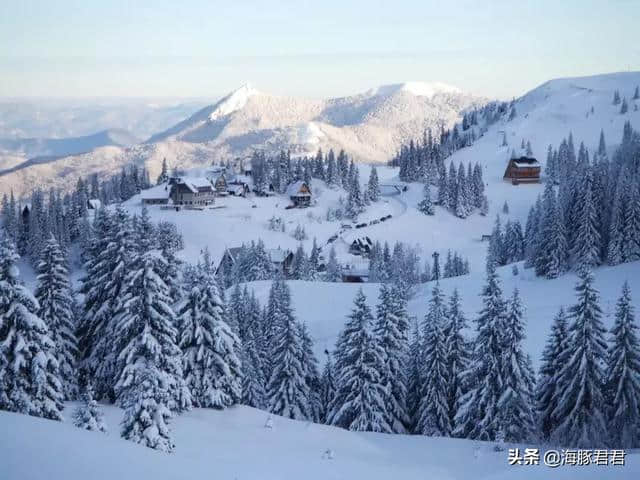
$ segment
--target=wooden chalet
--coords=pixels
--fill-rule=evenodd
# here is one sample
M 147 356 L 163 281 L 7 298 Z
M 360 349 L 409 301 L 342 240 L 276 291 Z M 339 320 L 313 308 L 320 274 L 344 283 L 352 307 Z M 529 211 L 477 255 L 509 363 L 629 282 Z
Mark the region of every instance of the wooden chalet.
M 341 276 L 342 282 L 349 283 L 364 283 L 368 282 L 369 276 L 369 272 L 368 268 L 362 267 L 351 266 L 347 265 L 342 269 Z
M 539 162 L 534 158 L 522 156 L 524 157 L 510 159 L 504 174 L 504 180 L 510 181 L 513 185 L 517 185 L 521 183 L 539 183 L 540 179 L 541 167 Z
M 228 193 L 228 188 L 227 181 L 225 175 L 226 174 L 220 174 L 216 179 L 214 183 L 215 191 L 218 196 L 226 196 Z
M 303 208 L 310 206 L 312 196 L 310 187 L 305 181 L 299 180 L 289 185 L 287 189 L 287 195 L 290 199 L 295 207 Z
M 371 239 L 367 236 L 355 239 L 351 244 L 349 248 L 349 252 L 354 255 L 360 255 L 358 256 L 368 257 L 373 247 L 373 243 Z
M 170 191 L 170 199 L 174 205 L 195 206 L 204 206 L 213 204 L 215 200 L 215 191 L 210 181 L 205 178 L 192 178 L 180 177 L 174 181 Z
M 281 273 L 285 278 L 289 275 L 291 265 L 293 261 L 294 255 L 290 250 L 284 250 L 280 248 L 275 249 L 266 249 L 266 252 L 273 266 L 275 272 Z M 240 247 L 225 248 L 225 250 L 215 273 L 222 271 L 231 271 L 242 248 Z

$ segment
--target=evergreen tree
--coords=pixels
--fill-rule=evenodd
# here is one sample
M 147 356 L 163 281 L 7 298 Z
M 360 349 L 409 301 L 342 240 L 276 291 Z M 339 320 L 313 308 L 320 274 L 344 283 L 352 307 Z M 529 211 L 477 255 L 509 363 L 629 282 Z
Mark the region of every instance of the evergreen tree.
M 562 366 L 561 361 L 568 343 L 567 332 L 567 319 L 563 308 L 561 307 L 553 322 L 549 337 L 543 351 L 536 390 L 536 404 L 538 428 L 544 440 L 548 441 L 552 432 L 556 429 L 558 423 L 553 413 L 557 405 L 558 397 L 556 393 L 559 385 L 559 376 Z
M 409 422 L 406 400 L 407 392 L 407 377 L 408 331 L 409 327 L 404 295 L 397 286 L 391 287 L 383 283 L 380 288 L 379 301 L 376 311 L 376 322 L 374 332 L 376 338 L 384 352 L 384 359 L 385 369 L 383 374 L 382 383 L 386 389 L 385 403 L 389 414 L 388 423 L 392 428 L 391 433 L 405 433 Z
M 19 258 L 12 241 L 0 234 L 0 409 L 56 420 L 62 420 L 61 414 L 63 407 L 63 389 L 58 373 L 58 365 L 55 355 L 55 347 L 45 322 L 37 316 L 39 306 L 37 301 L 21 282 L 16 264 Z
M 337 260 L 335 249 L 332 245 L 330 250 L 325 273 L 324 277 L 326 281 L 331 282 L 338 282 L 342 280 L 342 273 L 341 268 Z
M 369 198 L 372 202 L 378 202 L 380 195 L 380 188 L 378 176 L 376 167 L 372 165 L 370 176 L 368 181 L 368 185 L 367 190 Z
M 81 350 L 82 365 L 87 376 L 93 379 L 97 398 L 107 398 L 111 401 L 115 400 L 113 389 L 117 377 L 114 339 L 119 338 L 114 336 L 115 323 L 114 318 L 116 308 L 122 297 L 122 293 L 130 268 L 133 251 L 131 220 L 123 208 L 118 206 L 114 215 L 110 215 L 104 210 L 98 212 L 94 225 L 95 234 L 91 244 L 88 261 L 85 266 L 87 274 L 82 280 L 81 292 L 85 295 L 83 314 L 79 330 L 79 343 Z
M 239 356 L 241 347 L 239 338 L 234 334 L 224 318 L 225 311 L 214 275 L 201 270 L 199 277 L 198 286 L 194 286 L 186 299 L 179 306 L 177 311 L 180 328 L 179 346 L 182 351 L 182 370 L 187 385 L 190 390 L 193 404 L 198 407 L 223 409 L 240 401 L 242 393 L 242 374 Z
M 601 240 L 598 225 L 598 217 L 593 196 L 592 186 L 593 182 L 592 172 L 589 167 L 585 173 L 579 195 L 579 200 L 576 204 L 575 218 L 577 226 L 572 252 L 574 263 L 579 269 L 584 268 L 590 268 L 599 264 L 601 244 Z
M 418 210 L 427 215 L 435 215 L 435 209 L 431 200 L 430 185 L 426 183 L 423 189 L 423 198 L 418 205 Z
M 121 425 L 121 436 L 126 439 L 167 453 L 172 452 L 175 447 L 169 426 L 169 422 L 172 417 L 171 411 L 166 405 L 168 393 L 165 387 L 165 378 L 157 369 L 143 365 L 143 361 L 135 364 L 136 371 L 136 379 L 127 385 L 128 395 L 124 416 Z
M 336 344 L 335 356 L 336 382 L 336 394 L 330 408 L 329 423 L 349 430 L 360 431 L 388 432 L 393 430 L 387 420 L 389 416 L 385 403 L 385 386 L 381 383 L 384 370 L 384 352 L 372 334 L 373 315 L 367 305 L 364 293 L 360 289 L 354 301 L 354 307 Z
M 476 321 L 477 336 L 475 340 L 469 369 L 464 373 L 463 380 L 468 389 L 462 398 L 455 419 L 454 435 L 466 438 L 488 440 L 494 440 L 503 430 L 504 425 L 500 423 L 499 401 L 504 389 L 502 358 L 502 336 L 504 329 L 506 309 L 498 277 L 491 259 L 487 261 L 487 279 L 481 294 L 483 307 Z
M 471 354 L 469 345 L 461 332 L 467 328 L 467 321 L 462 311 L 460 296 L 458 290 L 454 289 L 449 301 L 444 328 L 445 344 L 445 349 L 447 356 L 447 372 L 446 377 L 448 380 L 448 407 L 450 424 L 454 425 L 454 420 L 464 392 L 463 385 L 463 372 L 468 369 Z
M 594 280 L 592 273 L 586 270 L 580 273 L 580 280 L 576 287 L 577 302 L 569 311 L 570 324 L 568 332 L 569 341 L 561 359 L 562 369 L 559 374 L 557 390 L 554 400 L 557 405 L 552 416 L 559 421 L 550 438 L 556 443 L 574 447 L 587 447 L 591 448 L 607 444 L 607 431 L 605 421 L 605 411 L 606 407 L 603 393 L 605 384 L 603 368 L 606 360 L 606 343 L 604 339 L 605 330 L 600 320 L 602 314 L 599 304 L 599 295 L 593 284 Z
M 301 350 L 301 364 L 305 371 L 305 380 L 309 393 L 309 403 L 310 421 L 319 422 L 322 414 L 321 389 L 321 385 L 320 376 L 318 370 L 317 360 L 313 352 L 313 343 L 305 323 L 299 323 L 298 326 L 302 349 Z
M 84 430 L 94 431 L 98 431 L 103 433 L 107 432 L 103 414 L 97 402 L 93 396 L 93 390 L 90 384 L 88 384 L 85 391 L 82 396 L 82 402 L 73 412 L 73 425 Z
M 626 97 L 624 97 L 622 101 L 620 112 L 620 114 L 626 114 L 628 111 L 628 105 Z
M 504 440 L 510 442 L 522 442 L 532 439 L 534 432 L 533 398 L 534 380 L 534 375 L 530 368 L 530 363 L 522 348 L 522 342 L 524 338 L 524 323 L 523 319 L 524 311 L 517 288 L 509 302 L 507 314 L 504 324 L 503 347 L 503 391 L 498 403 Z
M 38 282 L 35 293 L 39 306 L 38 315 L 47 325 L 51 339 L 55 347 L 55 355 L 58 365 L 59 378 L 62 383 L 63 391 L 66 399 L 74 399 L 77 395 L 76 361 L 77 351 L 77 343 L 74 331 L 73 299 L 64 256 L 55 238 L 52 234 L 42 250 L 41 260 L 38 266 Z
M 330 406 L 335 396 L 336 390 L 334 371 L 334 367 L 329 352 L 325 350 L 327 357 L 321 378 L 321 393 L 320 397 L 322 406 L 320 422 L 324 424 L 328 423 L 328 418 L 330 410 Z
M 449 414 L 449 392 L 448 361 L 446 347 L 445 327 L 447 323 L 445 299 L 437 282 L 433 289 L 428 311 L 422 326 L 422 370 L 420 376 L 422 381 L 421 396 L 416 427 L 416 431 L 424 435 L 437 436 L 448 436 L 451 430 Z
M 147 404 L 152 405 L 156 414 L 162 416 L 161 410 L 165 407 L 172 411 L 178 412 L 191 408 L 191 395 L 183 377 L 181 349 L 177 346 L 176 316 L 170 305 L 169 289 L 161 275 L 166 263 L 157 250 L 141 248 L 145 253 L 133 255 L 129 271 L 125 276 L 114 318 L 114 325 L 110 340 L 115 343 L 112 352 L 117 361 L 115 393 L 119 404 L 128 409 L 126 417 L 132 419 L 143 411 L 147 411 Z
M 156 184 L 159 185 L 164 183 L 168 181 L 169 177 L 168 172 L 168 168 L 166 158 L 163 158 L 161 172 L 157 179 Z
M 623 286 L 621 295 L 617 303 L 614 324 L 611 330 L 611 349 L 608 353 L 607 364 L 607 394 L 608 416 L 607 423 L 612 436 L 612 444 L 617 447 L 626 448 L 637 448 L 640 444 L 640 438 L 638 434 L 640 430 L 640 342 L 638 336 L 638 327 L 636 323 L 629 285 L 626 281 Z
M 306 366 L 302 365 L 303 349 L 302 341 L 290 302 L 290 293 L 288 285 L 281 279 L 276 279 L 272 285 L 270 294 L 271 306 L 270 319 L 274 332 L 272 340 L 272 350 L 270 355 L 272 364 L 271 374 L 267 387 L 267 393 L 269 408 L 272 413 L 293 419 L 312 419 L 309 403 L 310 392 L 306 380 Z

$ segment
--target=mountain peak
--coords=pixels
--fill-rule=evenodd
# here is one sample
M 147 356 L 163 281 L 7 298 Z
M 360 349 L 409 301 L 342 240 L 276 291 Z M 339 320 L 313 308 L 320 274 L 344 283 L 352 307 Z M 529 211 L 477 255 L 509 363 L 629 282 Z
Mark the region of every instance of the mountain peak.
M 210 120 L 215 120 L 241 109 L 242 109 L 250 97 L 259 94 L 260 92 L 254 88 L 248 83 L 246 83 L 241 86 L 219 101 L 215 106 L 209 117 Z
M 451 94 L 456 93 L 462 93 L 459 88 L 440 82 L 427 82 L 409 81 L 403 83 L 384 85 L 373 89 L 366 93 L 373 95 L 392 95 L 401 92 L 406 92 L 418 96 L 430 98 L 437 94 L 443 93 L 447 93 Z

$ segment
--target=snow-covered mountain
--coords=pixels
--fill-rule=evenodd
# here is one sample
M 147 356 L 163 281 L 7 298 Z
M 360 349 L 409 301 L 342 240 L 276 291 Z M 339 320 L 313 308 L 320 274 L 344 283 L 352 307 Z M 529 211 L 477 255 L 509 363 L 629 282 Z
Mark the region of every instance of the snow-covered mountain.
M 450 127 L 461 118 L 461 112 L 486 103 L 486 99 L 465 93 L 454 87 L 439 83 L 408 82 L 401 84 L 381 86 L 358 95 L 322 100 L 315 100 L 271 95 L 260 91 L 249 85 L 244 85 L 215 103 L 201 109 L 191 116 L 160 133 L 153 135 L 143 144 L 127 148 L 110 146 L 98 148 L 85 154 L 68 156 L 43 165 L 27 164 L 23 170 L 7 172 L 13 185 L 25 185 L 24 189 L 15 193 L 26 193 L 36 185 L 66 187 L 75 183 L 77 176 L 68 174 L 87 175 L 91 173 L 112 174 L 131 162 L 146 165 L 154 177 L 158 173 L 163 157 L 171 164 L 186 168 L 210 164 L 214 160 L 250 155 L 255 149 L 275 152 L 281 149 L 290 149 L 294 154 L 313 153 L 318 149 L 344 149 L 359 162 L 386 162 L 404 141 L 421 136 L 426 128 Z M 0 193 L 8 189 L 0 187 Z
M 177 140 L 190 143 L 205 143 L 216 147 L 220 153 L 235 156 L 249 155 L 255 149 L 273 151 L 285 148 L 297 153 L 312 153 L 319 147 L 324 148 L 345 149 L 358 160 L 369 162 L 385 162 L 396 150 L 402 141 L 417 137 L 427 128 L 437 130 L 440 126 L 449 127 L 459 120 L 461 112 L 486 101 L 451 86 L 439 83 L 408 82 L 401 84 L 378 87 L 359 95 L 323 100 L 315 100 L 275 96 L 261 92 L 249 85 L 244 85 L 215 104 L 208 106 L 171 128 L 150 138 L 150 143 L 168 140 Z
M 57 157 L 73 155 L 90 151 L 100 147 L 107 146 L 129 147 L 141 141 L 128 131 L 123 129 L 108 129 L 87 136 L 60 138 L 34 138 L 12 139 L 0 139 L 0 148 L 20 154 L 29 159 L 36 157 Z

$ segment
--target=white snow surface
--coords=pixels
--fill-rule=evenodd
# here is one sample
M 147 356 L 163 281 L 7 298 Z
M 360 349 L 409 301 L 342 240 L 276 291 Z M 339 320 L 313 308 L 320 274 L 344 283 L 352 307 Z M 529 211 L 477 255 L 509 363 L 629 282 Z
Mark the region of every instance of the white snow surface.
M 572 479 L 577 478 L 598 480 L 636 478 L 640 473 L 640 462 L 638 453 L 627 454 L 625 467 L 584 466 L 553 469 L 543 466 L 508 466 L 508 451 L 495 452 L 491 443 L 446 438 L 349 432 L 341 429 L 273 416 L 273 428 L 264 428 L 269 414 L 251 408 L 238 406 L 222 411 L 198 409 L 185 413 L 171 422 L 176 449 L 172 454 L 161 453 L 120 438 L 118 430 L 123 411 L 111 406 L 104 406 L 108 434 L 79 430 L 67 422 L 62 423 L 0 411 L 0 450 L 1 454 L 0 477 L 10 480 L 139 480 L 143 479 L 172 480 L 226 479 L 231 480 L 316 480 L 361 479 L 365 480 L 484 479 Z M 74 405 L 68 404 L 64 413 L 68 418 Z M 329 448 L 334 458 L 322 458 Z
M 209 115 L 209 119 L 213 121 L 230 114 L 244 107 L 250 97 L 259 93 L 257 90 L 247 83 L 242 86 L 220 101 L 216 106 L 215 110 Z

